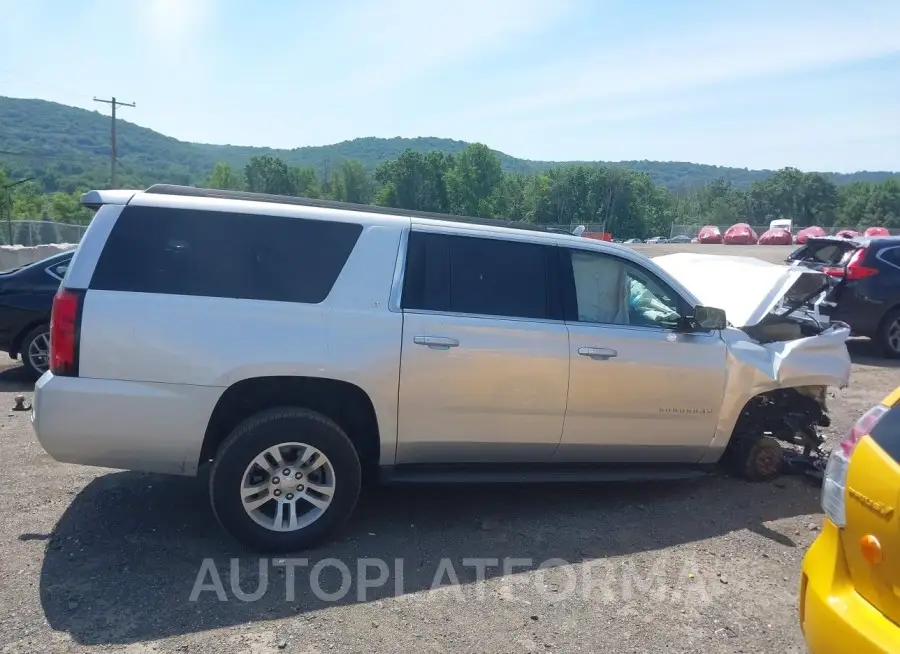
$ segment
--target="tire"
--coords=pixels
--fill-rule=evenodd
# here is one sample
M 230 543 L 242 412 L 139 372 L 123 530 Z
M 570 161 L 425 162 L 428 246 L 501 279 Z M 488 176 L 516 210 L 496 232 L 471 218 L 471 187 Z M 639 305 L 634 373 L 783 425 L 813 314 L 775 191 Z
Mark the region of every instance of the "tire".
M 49 324 L 43 324 L 35 327 L 30 330 L 23 339 L 20 354 L 25 371 L 28 377 L 33 381 L 37 381 L 47 369 L 49 362 Z M 43 349 L 46 354 L 43 358 L 38 356 L 36 352 L 32 352 L 32 347 L 39 349 Z
M 762 436 L 748 441 L 735 451 L 736 458 L 735 463 L 740 475 L 747 480 L 756 482 L 769 481 L 779 476 L 784 467 L 784 451 L 777 439 L 769 436 Z
M 880 353 L 887 358 L 900 358 L 900 308 L 895 308 L 888 312 L 882 321 L 879 331 L 876 337 L 876 344 Z
M 308 548 L 324 540 L 350 517 L 358 500 L 361 484 L 361 467 L 356 449 L 344 431 L 330 419 L 313 411 L 297 407 L 280 407 L 257 413 L 239 424 L 219 447 L 210 471 L 209 487 L 212 509 L 221 526 L 237 540 L 259 551 L 286 553 Z M 263 489 L 259 495 L 249 497 L 248 504 L 264 502 L 257 509 L 245 509 L 245 478 L 249 486 Z M 330 502 L 325 508 L 320 507 L 329 496 L 312 490 L 329 488 L 330 479 Z M 277 466 L 272 465 L 272 458 L 262 458 L 268 452 L 281 457 Z M 302 459 L 313 449 L 317 451 L 305 466 Z M 293 504 L 296 523 L 290 523 Z M 294 453 L 294 443 L 303 446 Z M 285 479 L 282 474 L 285 469 L 291 470 Z M 325 464 L 318 456 L 324 454 Z

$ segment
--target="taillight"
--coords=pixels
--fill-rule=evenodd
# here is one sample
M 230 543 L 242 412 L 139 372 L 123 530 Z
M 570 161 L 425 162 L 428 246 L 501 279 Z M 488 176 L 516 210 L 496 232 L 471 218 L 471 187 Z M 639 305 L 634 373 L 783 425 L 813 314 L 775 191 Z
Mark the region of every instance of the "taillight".
M 824 269 L 825 274 L 834 277 L 850 280 L 863 279 L 869 277 L 878 273 L 878 268 L 861 265 L 866 253 L 866 248 L 860 248 L 854 252 L 850 259 L 845 267 L 829 267 Z
M 60 288 L 54 298 L 52 306 L 50 326 L 50 370 L 54 375 L 65 376 L 78 376 L 78 335 L 82 298 L 81 292 Z
M 862 437 L 871 432 L 879 421 L 890 409 L 883 405 L 876 405 L 864 414 L 854 425 L 839 445 L 832 453 L 827 463 L 824 476 L 821 501 L 823 510 L 832 522 L 839 527 L 844 527 L 846 523 L 846 487 L 847 473 L 852 455 Z

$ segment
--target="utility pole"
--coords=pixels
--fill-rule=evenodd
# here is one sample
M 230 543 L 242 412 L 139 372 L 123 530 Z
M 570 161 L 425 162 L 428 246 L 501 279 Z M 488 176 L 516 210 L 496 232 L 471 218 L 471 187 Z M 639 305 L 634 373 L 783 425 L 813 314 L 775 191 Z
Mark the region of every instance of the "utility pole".
M 111 162 L 111 183 L 110 188 L 116 189 L 117 185 L 117 156 L 116 133 L 116 106 L 135 107 L 136 103 L 126 103 L 117 101 L 114 96 L 109 100 L 101 99 L 94 97 L 94 101 L 110 104 L 112 109 L 111 116 L 111 148 L 110 152 Z

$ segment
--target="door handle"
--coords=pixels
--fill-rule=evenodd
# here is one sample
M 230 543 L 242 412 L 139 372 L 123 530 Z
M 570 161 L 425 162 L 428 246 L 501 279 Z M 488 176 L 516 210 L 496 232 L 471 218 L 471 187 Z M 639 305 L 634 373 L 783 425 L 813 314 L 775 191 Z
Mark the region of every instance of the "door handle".
M 456 339 L 446 337 L 434 336 L 416 336 L 414 339 L 414 343 L 418 345 L 424 345 L 433 349 L 440 349 L 445 350 L 459 345 L 459 341 Z
M 578 349 L 578 355 L 587 356 L 595 360 L 608 360 L 617 356 L 617 351 L 610 348 L 586 347 L 582 347 Z

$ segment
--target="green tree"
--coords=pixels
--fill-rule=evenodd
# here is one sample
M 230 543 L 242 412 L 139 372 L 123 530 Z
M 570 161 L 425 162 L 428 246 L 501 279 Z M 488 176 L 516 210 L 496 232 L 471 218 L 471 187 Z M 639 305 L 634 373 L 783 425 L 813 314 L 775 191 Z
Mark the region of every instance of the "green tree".
M 500 160 L 486 145 L 476 143 L 468 146 L 458 156 L 446 176 L 447 187 L 450 209 L 454 214 L 471 216 L 490 217 L 494 213 L 489 201 L 503 177 Z
M 315 169 L 308 166 L 302 167 L 291 167 L 289 172 L 292 189 L 292 195 L 310 198 L 317 198 L 321 197 L 321 191 Z
M 50 195 L 47 202 L 48 210 L 49 214 L 54 221 L 67 224 L 87 224 L 92 218 L 92 212 L 83 206 L 80 201 L 80 193 L 73 193 L 55 192 Z
M 332 198 L 339 201 L 361 204 L 369 204 L 374 198 L 374 188 L 371 178 L 362 164 L 356 160 L 344 160 L 334 173 L 332 181 Z
M 293 185 L 289 168 L 281 158 L 266 155 L 252 157 L 245 166 L 244 173 L 246 185 L 248 191 L 273 194 L 293 195 Z
M 228 190 L 243 190 L 244 186 L 244 180 L 239 172 L 226 162 L 217 162 L 211 173 L 205 181 L 204 186 L 215 189 Z

